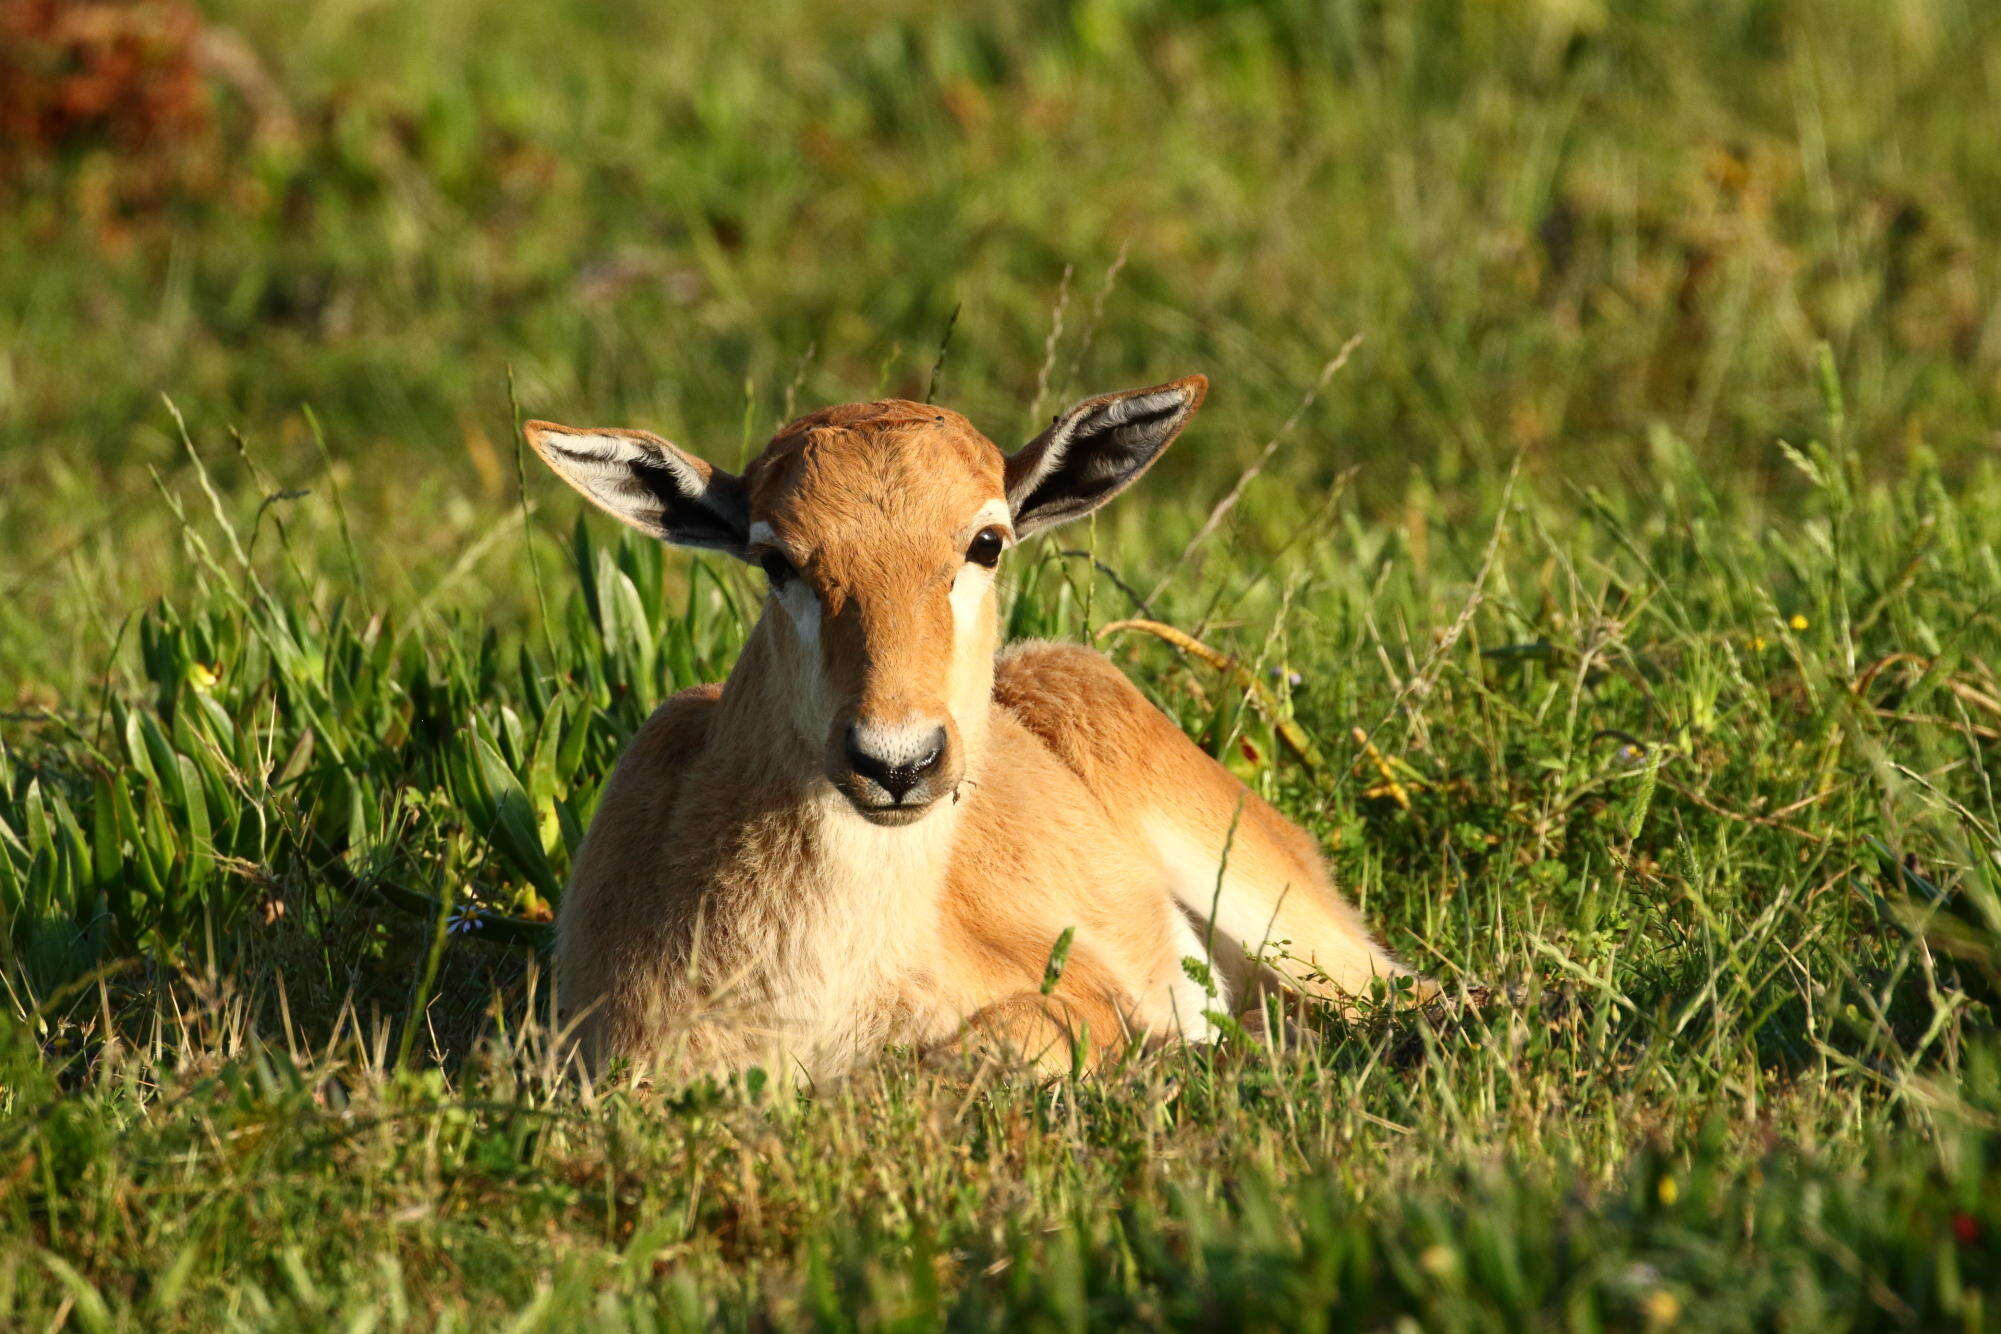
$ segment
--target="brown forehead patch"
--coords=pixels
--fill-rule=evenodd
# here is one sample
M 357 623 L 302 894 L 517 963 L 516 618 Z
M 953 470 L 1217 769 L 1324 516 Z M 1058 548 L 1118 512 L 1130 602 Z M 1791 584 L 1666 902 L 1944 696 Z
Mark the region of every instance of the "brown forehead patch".
M 875 515 L 907 523 L 928 519 L 958 522 L 956 511 L 1003 494 L 1003 456 L 1000 450 L 959 413 L 931 405 L 895 399 L 822 408 L 785 426 L 746 471 L 753 518 L 766 520 L 795 538 L 810 509 L 838 526 Z

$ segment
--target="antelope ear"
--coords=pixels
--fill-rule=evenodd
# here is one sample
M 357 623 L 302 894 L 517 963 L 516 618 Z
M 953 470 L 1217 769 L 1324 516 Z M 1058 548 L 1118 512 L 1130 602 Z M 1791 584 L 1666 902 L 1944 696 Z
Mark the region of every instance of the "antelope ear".
M 718 550 L 744 559 L 748 538 L 748 494 L 742 479 L 676 447 L 665 439 L 644 431 L 602 428 L 575 428 L 538 420 L 524 423 L 523 430 L 534 450 L 559 476 L 599 508 L 640 531 L 673 544 Z
M 1006 493 L 1017 538 L 1090 514 L 1138 479 L 1177 435 L 1206 397 L 1207 377 L 1197 374 L 1147 388 L 1103 395 L 1084 401 L 1059 416 L 1049 428 L 1007 459 L 1005 470 Z

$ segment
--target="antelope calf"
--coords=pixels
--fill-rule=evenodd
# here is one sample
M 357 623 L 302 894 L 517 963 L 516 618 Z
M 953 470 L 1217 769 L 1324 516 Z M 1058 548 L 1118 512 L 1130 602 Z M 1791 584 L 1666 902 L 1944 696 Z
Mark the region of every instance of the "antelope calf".
M 1138 479 L 1202 404 L 1208 381 L 1200 375 L 1082 401 L 1010 456 L 955 412 L 900 399 L 827 408 L 786 425 L 739 477 L 647 432 L 526 423 L 536 453 L 589 500 L 625 523 L 669 543 L 717 550 L 760 567 L 769 584 L 762 612 L 727 680 L 682 691 L 652 714 L 620 761 L 581 849 L 557 922 L 557 991 L 589 1054 L 721 1071 L 780 1061 L 816 1078 L 840 1075 L 891 1042 L 933 1045 L 982 1038 L 1046 1066 L 1069 1064 L 1075 1042 L 1102 1054 L 1136 1035 L 1201 1039 L 1212 1031 L 1207 1013 L 1274 984 L 1338 1000 L 1407 970 L 1381 948 L 1325 874 L 1313 842 L 1186 738 L 1106 658 L 1082 646 L 1032 641 L 1000 649 L 995 581 L 1006 552 L 1030 535 L 1089 514 Z M 1054 945 L 1075 930 L 1057 986 L 1042 986 Z M 1218 997 L 1191 980 L 1184 958 L 1211 959 Z

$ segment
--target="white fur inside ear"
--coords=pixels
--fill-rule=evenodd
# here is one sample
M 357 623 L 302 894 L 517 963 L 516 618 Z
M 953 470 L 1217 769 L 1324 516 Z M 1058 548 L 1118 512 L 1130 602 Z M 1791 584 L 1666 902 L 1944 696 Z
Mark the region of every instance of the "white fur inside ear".
M 538 434 L 541 451 L 546 460 L 589 499 L 618 518 L 659 535 L 666 535 L 667 507 L 655 482 L 672 486 L 693 502 L 701 495 L 706 481 L 682 460 L 631 437 L 606 433 L 563 432 L 545 429 Z
M 1198 392 L 1179 382 L 1176 386 L 1104 396 L 1075 406 L 1008 460 L 1006 487 L 1017 536 L 1021 538 L 1088 514 L 1130 484 L 1165 448 L 1196 408 Z
M 544 422 L 527 422 L 524 431 L 540 456 L 565 480 L 599 508 L 650 535 L 683 545 L 741 553 L 746 504 L 740 479 L 710 466 L 659 437 L 640 431 L 582 430 Z

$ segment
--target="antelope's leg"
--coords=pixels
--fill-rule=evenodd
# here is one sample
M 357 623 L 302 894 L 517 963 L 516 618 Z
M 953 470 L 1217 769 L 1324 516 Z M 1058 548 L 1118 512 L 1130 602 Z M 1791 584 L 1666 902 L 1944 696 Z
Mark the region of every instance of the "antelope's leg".
M 1374 981 L 1414 975 L 1375 940 L 1357 912 L 1329 880 L 1313 840 L 1196 746 L 1104 656 L 1080 646 L 1031 642 L 1002 654 L 996 676 L 996 699 L 1053 750 L 1133 836 L 1149 844 L 1167 872 L 1175 898 L 1230 979 L 1230 993 L 1251 1004 L 1262 987 L 1273 986 L 1339 1002 L 1368 994 Z

